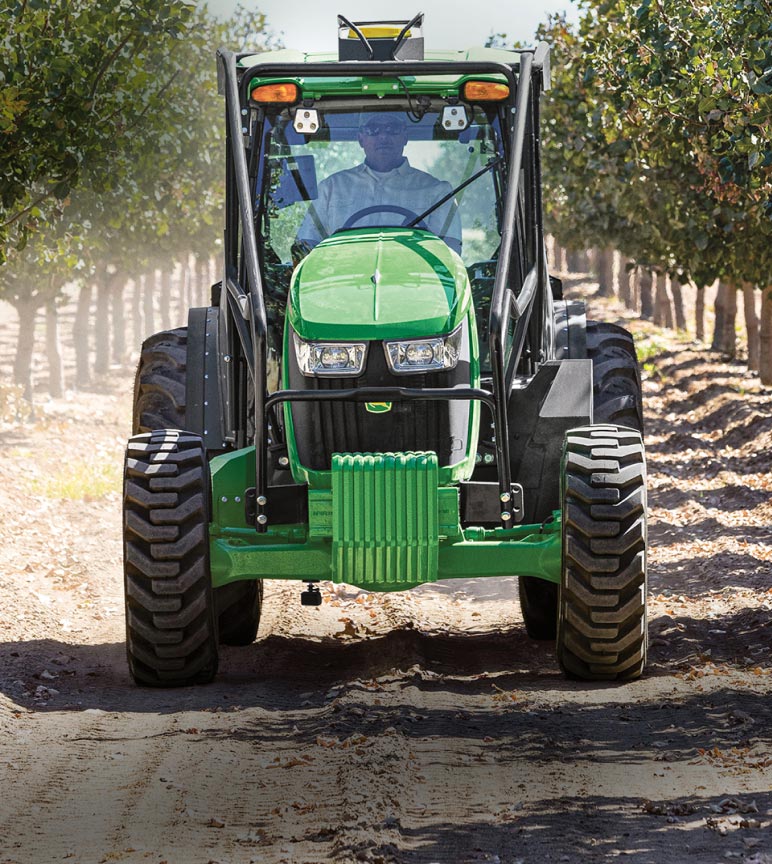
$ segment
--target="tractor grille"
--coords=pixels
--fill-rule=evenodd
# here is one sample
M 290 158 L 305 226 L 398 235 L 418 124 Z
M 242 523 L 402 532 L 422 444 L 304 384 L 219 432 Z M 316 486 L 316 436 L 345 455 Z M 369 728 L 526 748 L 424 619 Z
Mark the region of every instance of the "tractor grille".
M 312 470 L 330 470 L 333 453 L 435 451 L 440 466 L 458 462 L 465 452 L 467 442 L 451 435 L 451 412 L 468 411 L 468 403 L 444 401 L 415 401 L 393 402 L 390 412 L 376 414 L 368 412 L 363 403 L 325 402 L 294 403 L 292 407 L 296 440 L 301 463 Z M 305 378 L 299 374 L 292 385 L 300 388 L 322 390 L 351 389 L 370 386 L 420 388 L 450 387 L 462 380 L 468 383 L 468 364 L 462 364 L 448 372 L 412 376 L 394 375 L 389 371 L 381 345 L 374 343 L 368 353 L 366 371 L 358 378 Z
M 328 402 L 319 404 L 317 412 L 321 442 L 324 455 L 325 468 L 330 467 L 332 452 L 378 452 L 386 449 L 399 452 L 437 450 L 441 441 L 450 437 L 447 429 L 447 406 L 443 403 L 427 401 L 393 403 L 391 411 L 383 414 L 370 414 L 361 403 Z M 414 387 L 435 387 L 444 385 L 427 381 L 430 376 L 422 376 L 419 381 L 410 376 L 395 380 L 391 386 Z M 320 381 L 320 389 L 352 388 L 352 379 L 341 379 L 337 381 Z M 437 453 L 441 463 L 449 457 L 449 441 L 445 453 Z M 359 386 L 371 386 L 363 382 Z

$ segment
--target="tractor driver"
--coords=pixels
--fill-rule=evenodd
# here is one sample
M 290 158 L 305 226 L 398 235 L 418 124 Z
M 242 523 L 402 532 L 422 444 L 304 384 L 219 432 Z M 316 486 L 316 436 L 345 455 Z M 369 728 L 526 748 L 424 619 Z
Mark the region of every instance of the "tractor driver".
M 379 205 L 401 207 L 418 216 L 453 189 L 450 184 L 411 166 L 403 154 L 408 138 L 405 116 L 398 113 L 365 113 L 359 117 L 358 141 L 365 154 L 364 162 L 356 167 L 337 172 L 318 183 L 318 199 L 312 202 L 297 235 L 298 243 L 310 249 L 323 239 L 343 227 L 348 219 L 362 209 Z M 422 225 L 445 241 L 449 247 L 461 254 L 461 226 L 456 201 L 452 199 L 439 207 L 422 220 Z M 377 210 L 354 220 L 350 227 L 400 225 L 410 221 L 410 216 L 385 210 Z

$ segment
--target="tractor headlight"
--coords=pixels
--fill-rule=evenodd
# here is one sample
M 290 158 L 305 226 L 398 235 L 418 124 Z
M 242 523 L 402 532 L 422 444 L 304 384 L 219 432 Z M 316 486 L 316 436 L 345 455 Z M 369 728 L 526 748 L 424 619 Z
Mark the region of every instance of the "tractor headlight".
M 367 351 L 367 342 L 347 343 L 312 342 L 304 340 L 293 333 L 294 346 L 298 365 L 302 373 L 308 377 L 327 376 L 335 377 L 356 376 L 362 373 Z
M 385 343 L 386 357 L 391 371 L 397 374 L 407 374 L 419 372 L 441 371 L 456 368 L 460 353 L 462 336 L 462 329 L 460 325 L 451 335 L 424 339 L 404 340 Z

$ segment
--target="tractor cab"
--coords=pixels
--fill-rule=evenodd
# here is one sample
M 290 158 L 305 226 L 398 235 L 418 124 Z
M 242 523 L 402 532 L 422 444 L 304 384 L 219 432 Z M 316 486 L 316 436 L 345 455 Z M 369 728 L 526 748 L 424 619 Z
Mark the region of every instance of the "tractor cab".
M 506 524 L 519 516 L 497 497 L 511 492 L 511 479 L 497 475 L 498 451 L 493 408 L 459 391 L 495 387 L 490 334 L 491 303 L 496 273 L 502 269 L 507 298 L 520 296 L 525 311 L 517 329 L 510 305 L 499 313 L 504 376 L 533 373 L 553 352 L 552 299 L 545 266 L 537 186 L 538 158 L 531 134 L 538 120 L 538 94 L 549 81 L 546 46 L 525 56 L 530 67 L 524 85 L 512 52 L 494 49 L 424 53 L 421 15 L 408 22 L 351 22 L 339 16 L 339 56 L 302 54 L 294 50 L 227 58 L 234 66 L 247 190 L 238 171 L 241 152 L 229 147 L 228 200 L 249 196 L 257 272 L 266 313 L 266 363 L 279 371 L 270 377 L 280 401 L 271 418 L 272 443 L 285 443 L 284 461 L 295 483 L 329 486 L 333 453 L 382 451 L 385 439 L 398 451 L 435 451 L 445 478 L 468 481 L 475 471 L 489 485 L 487 522 Z M 226 271 L 223 286 L 249 284 L 251 241 L 234 221 L 235 206 L 226 206 Z M 366 400 L 361 392 L 368 388 L 397 388 L 423 394 L 391 400 L 384 392 Z M 330 390 L 349 391 L 343 399 L 301 397 Z M 431 389 L 451 391 L 450 398 L 422 398 Z M 232 436 L 241 445 L 238 430 L 247 426 L 234 415 Z M 227 93 L 226 57 L 222 56 L 223 90 Z

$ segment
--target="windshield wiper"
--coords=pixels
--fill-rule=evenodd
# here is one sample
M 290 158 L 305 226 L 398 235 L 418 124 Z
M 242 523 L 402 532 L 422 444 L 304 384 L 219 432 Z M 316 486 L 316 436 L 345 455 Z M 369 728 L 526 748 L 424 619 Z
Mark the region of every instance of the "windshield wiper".
M 484 174 L 494 168 L 501 164 L 504 160 L 504 156 L 498 156 L 488 161 L 488 163 L 471 176 L 433 204 L 425 211 L 403 227 L 415 227 L 430 214 Z

